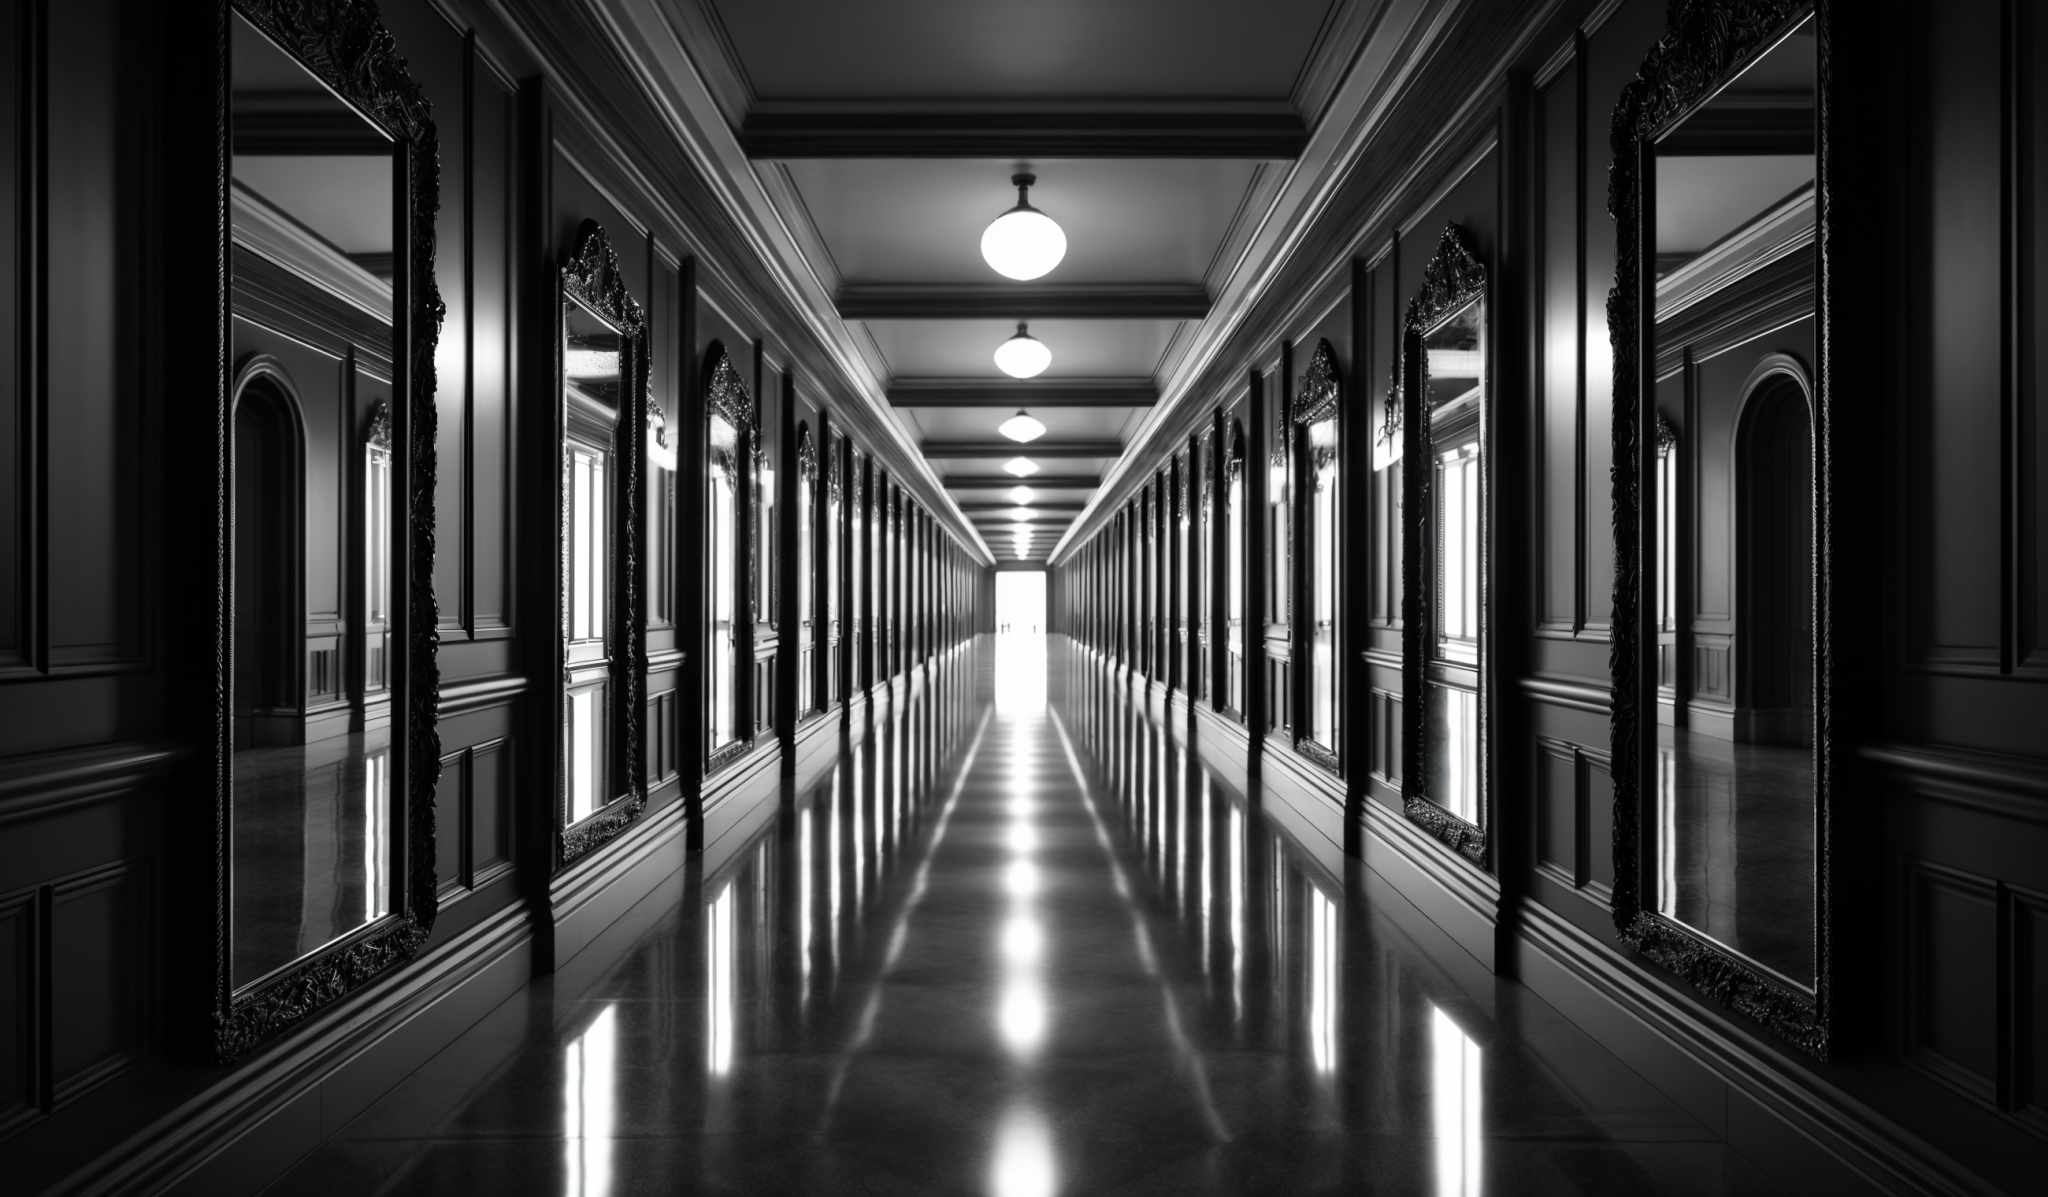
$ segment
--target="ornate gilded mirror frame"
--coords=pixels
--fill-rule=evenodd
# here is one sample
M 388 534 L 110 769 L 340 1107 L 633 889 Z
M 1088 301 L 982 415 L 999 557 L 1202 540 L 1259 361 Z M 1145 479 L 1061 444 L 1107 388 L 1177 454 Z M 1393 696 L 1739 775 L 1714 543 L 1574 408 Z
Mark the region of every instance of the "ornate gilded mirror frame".
M 1341 741 L 1327 745 L 1314 738 L 1320 729 L 1312 728 L 1314 705 L 1310 697 L 1311 687 L 1332 685 L 1332 680 L 1315 673 L 1314 634 L 1317 623 L 1339 619 L 1345 597 L 1340 585 L 1330 588 L 1337 600 L 1337 611 L 1322 611 L 1314 600 L 1319 584 L 1315 570 L 1326 564 L 1316 561 L 1315 497 L 1322 491 L 1325 468 L 1337 463 L 1338 443 L 1318 444 L 1310 430 L 1328 419 L 1342 422 L 1342 375 L 1332 343 L 1319 337 L 1292 401 L 1288 429 L 1296 445 L 1292 484 L 1298 497 L 1289 524 L 1298 547 L 1291 565 L 1296 571 L 1295 583 L 1290 589 L 1290 625 L 1296 638 L 1296 712 L 1293 743 L 1298 753 L 1333 773 L 1342 772 Z M 1332 664 L 1341 661 L 1341 653 L 1333 653 Z
M 1829 802 L 1836 767 L 1831 719 L 1834 664 L 1829 633 L 1836 621 L 1830 513 L 1833 493 L 1828 345 L 1832 305 L 1829 247 L 1830 77 L 1829 0 L 1676 0 L 1666 29 L 1618 100 L 1611 127 L 1610 213 L 1616 222 L 1616 273 L 1607 308 L 1613 363 L 1612 513 L 1615 555 L 1611 651 L 1614 884 L 1613 911 L 1619 936 L 1651 961 L 1816 1058 L 1829 1056 L 1832 967 Z M 1642 571 L 1653 532 L 1642 518 L 1642 486 L 1655 473 L 1656 427 L 1644 419 L 1654 392 L 1654 321 L 1648 319 L 1656 282 L 1653 255 L 1645 253 L 1653 210 L 1649 186 L 1654 144 L 1757 57 L 1811 15 L 1816 27 L 1816 263 L 1820 354 L 1811 378 L 1814 440 L 1813 507 L 1815 876 L 1815 987 L 1810 994 L 1646 905 L 1645 896 L 1655 886 L 1656 855 L 1645 832 L 1644 803 L 1655 791 L 1655 752 L 1644 749 L 1656 730 L 1656 669 L 1644 667 L 1655 650 L 1655 612 L 1648 609 Z
M 1431 799 L 1427 768 L 1429 704 L 1425 698 L 1433 606 L 1425 568 L 1430 559 L 1432 479 L 1424 463 L 1430 460 L 1431 418 L 1425 401 L 1429 380 L 1424 337 L 1477 302 L 1481 307 L 1481 330 L 1490 330 L 1487 270 L 1461 227 L 1447 223 L 1404 316 L 1400 369 L 1401 406 L 1389 432 L 1402 438 L 1402 456 L 1409 463 L 1402 476 L 1402 500 L 1405 733 L 1403 772 L 1405 816 L 1453 849 L 1483 867 L 1487 863 L 1489 812 L 1493 797 L 1490 743 L 1494 699 L 1491 602 L 1493 464 L 1492 419 L 1483 422 L 1482 468 L 1487 481 L 1479 547 L 1481 600 L 1480 696 L 1478 704 L 1479 820 L 1467 820 Z M 1492 395 L 1481 394 L 1482 407 Z
M 435 353 L 444 310 L 435 279 L 435 222 L 439 199 L 438 143 L 430 106 L 374 6 L 361 0 L 230 0 L 215 8 L 216 110 L 214 192 L 217 312 L 215 361 L 213 542 L 215 594 L 212 614 L 215 956 L 212 980 L 212 1055 L 225 1063 L 303 1022 L 417 954 L 436 919 L 434 798 L 440 770 L 435 596 L 432 590 L 436 475 Z M 398 489 L 393 517 L 395 585 L 406 600 L 394 609 L 392 678 L 401 689 L 402 717 L 393 720 L 392 749 L 403 816 L 394 821 L 391 913 L 238 991 L 233 983 L 234 607 L 230 295 L 231 36 L 238 15 L 394 141 L 394 233 L 403 250 L 394 259 L 394 404 L 390 416 L 390 443 Z
M 614 450 L 616 518 L 610 521 L 611 621 L 613 629 L 609 715 L 612 725 L 610 767 L 616 771 L 610 790 L 615 797 L 593 813 L 572 823 L 568 785 L 556 786 L 557 868 L 563 867 L 618 837 L 644 810 L 648 794 L 640 768 L 642 687 L 647 653 L 642 635 L 644 592 L 641 575 L 640 528 L 644 441 L 652 428 L 666 441 L 666 424 L 648 389 L 649 349 L 643 310 L 625 287 L 617 254 L 601 224 L 585 219 L 559 269 L 562 302 L 576 303 L 619 331 L 620 380 Z M 557 334 L 557 387 L 566 383 L 565 339 Z M 556 628 L 564 627 L 567 614 L 557 611 Z M 564 590 L 557 579 L 557 603 Z M 559 518 L 568 520 L 565 503 Z M 569 540 L 564 522 L 562 544 Z

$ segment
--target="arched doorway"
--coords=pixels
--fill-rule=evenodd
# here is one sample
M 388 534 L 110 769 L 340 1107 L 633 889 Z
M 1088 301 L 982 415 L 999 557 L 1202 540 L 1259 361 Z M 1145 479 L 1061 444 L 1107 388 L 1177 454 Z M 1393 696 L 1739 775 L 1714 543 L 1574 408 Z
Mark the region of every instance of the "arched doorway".
M 1807 390 L 1798 374 L 1781 370 L 1768 373 L 1751 386 L 1736 429 L 1737 605 L 1736 740 L 1762 744 L 1808 745 L 1812 744 L 1813 578 L 1812 422 Z
M 299 744 L 304 740 L 304 688 L 301 684 L 303 621 L 299 616 L 303 571 L 303 439 L 295 402 L 280 378 L 266 371 L 255 371 L 237 392 L 233 408 L 233 558 L 235 748 Z

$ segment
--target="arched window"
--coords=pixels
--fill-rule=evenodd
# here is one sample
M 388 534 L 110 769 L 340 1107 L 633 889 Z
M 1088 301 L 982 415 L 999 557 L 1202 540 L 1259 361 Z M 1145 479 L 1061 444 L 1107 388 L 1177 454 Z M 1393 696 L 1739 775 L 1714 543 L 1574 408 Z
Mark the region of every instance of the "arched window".
M 242 383 L 234 393 L 232 411 L 234 667 L 234 746 L 237 753 L 257 747 L 303 743 L 305 713 L 313 679 L 305 678 L 305 435 L 297 398 L 285 374 L 261 361 L 244 368 Z
M 1303 496 L 1302 532 L 1305 551 L 1306 593 L 1298 616 L 1305 653 L 1307 702 L 1301 731 L 1310 755 L 1334 766 L 1339 745 L 1342 679 L 1338 640 L 1341 570 L 1340 560 L 1338 426 L 1341 390 L 1334 347 L 1322 339 L 1312 355 L 1293 404 L 1296 452 L 1305 455 L 1308 493 Z
M 751 606 L 742 590 L 748 575 L 748 550 L 743 522 L 748 484 L 745 467 L 752 451 L 755 402 L 722 346 L 714 341 L 707 359 L 705 379 L 706 421 L 707 559 L 704 563 L 708 614 L 705 679 L 707 772 L 733 758 L 743 749 L 742 678 L 750 636 Z

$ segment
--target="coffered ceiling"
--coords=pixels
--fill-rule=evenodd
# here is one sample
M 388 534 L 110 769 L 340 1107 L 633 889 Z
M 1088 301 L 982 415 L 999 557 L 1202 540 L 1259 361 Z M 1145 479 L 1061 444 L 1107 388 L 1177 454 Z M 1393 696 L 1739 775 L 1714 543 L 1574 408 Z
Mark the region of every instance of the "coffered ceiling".
M 730 200 L 781 265 L 859 385 L 891 418 L 999 560 L 1012 561 L 1009 457 L 1028 456 L 1055 485 L 1031 482 L 1038 535 L 1024 558 L 1041 562 L 1158 412 L 1159 399 L 1178 400 L 1325 194 L 1373 94 L 1391 89 L 1456 4 L 1397 0 L 583 0 L 707 169 L 735 173 Z M 1038 176 L 1030 201 L 1060 224 L 1069 242 L 1065 258 L 1045 279 L 1019 284 L 994 273 L 978 252 L 982 229 L 1017 200 L 1009 177 L 1021 168 Z M 1053 354 L 1049 370 L 1026 383 L 1002 375 L 991 356 L 1022 319 Z M 995 426 L 1021 406 L 1046 423 L 1044 438 L 1020 447 L 1002 439 Z

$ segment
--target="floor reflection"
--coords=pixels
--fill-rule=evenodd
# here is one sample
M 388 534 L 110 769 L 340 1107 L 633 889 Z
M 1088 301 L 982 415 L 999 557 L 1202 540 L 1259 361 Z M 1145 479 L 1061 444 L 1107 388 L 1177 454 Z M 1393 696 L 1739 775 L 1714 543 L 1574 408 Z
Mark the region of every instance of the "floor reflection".
M 388 728 L 378 727 L 298 744 L 244 749 L 233 754 L 233 983 L 245 985 L 389 913 L 391 849 L 391 754 Z
M 751 844 L 690 866 L 684 901 L 650 928 L 597 948 L 511 1003 L 347 1128 L 285 1182 L 287 1192 L 725 1193 L 1705 1193 L 1752 1185 L 1758 1172 L 1583 1034 L 1509 983 L 1486 980 L 1363 900 L 1363 875 L 1332 876 L 1261 811 L 1259 791 L 1201 762 L 1102 664 L 1041 640 L 960 653 L 821 775 L 788 791 L 779 817 Z

